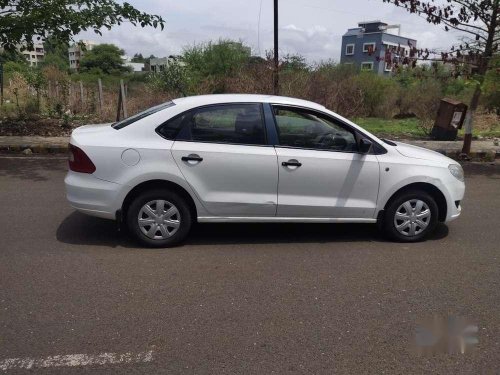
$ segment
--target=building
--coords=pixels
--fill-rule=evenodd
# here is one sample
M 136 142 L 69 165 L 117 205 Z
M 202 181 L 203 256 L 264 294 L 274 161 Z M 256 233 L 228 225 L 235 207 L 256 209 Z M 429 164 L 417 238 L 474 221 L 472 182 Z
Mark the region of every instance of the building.
M 373 71 L 380 75 L 389 75 L 397 65 L 408 65 L 414 62 L 417 44 L 416 40 L 400 36 L 400 25 L 392 25 L 379 21 L 371 21 L 369 22 L 360 22 L 357 28 L 348 29 L 342 38 L 341 63 L 355 66 L 358 70 L 367 71 Z M 392 29 L 398 29 L 398 34 L 388 33 Z
M 68 54 L 70 69 L 78 70 L 80 65 L 80 61 L 86 51 L 92 50 L 97 43 L 88 40 L 84 40 L 74 44 L 68 48 Z M 86 47 L 82 49 L 82 45 Z
M 158 58 L 153 58 L 149 59 L 149 62 L 147 63 L 146 70 L 156 73 L 162 72 L 167 69 L 168 65 L 173 61 L 173 57 L 171 55 L 170 57 Z
M 43 44 L 41 43 L 34 43 L 33 45 L 33 49 L 31 50 L 24 50 L 20 47 L 18 48 L 19 52 L 23 55 L 30 66 L 35 67 L 44 60 L 45 53 Z
M 32 50 L 26 50 L 26 44 L 20 44 L 16 46 L 17 51 L 24 56 L 29 65 L 33 67 L 38 66 L 39 63 L 43 62 L 45 55 L 44 47 L 42 43 L 34 43 Z M 5 51 L 3 47 L 0 46 L 0 53 Z
M 145 63 L 139 63 L 130 61 L 133 60 L 128 56 L 122 56 L 123 64 L 124 66 L 129 67 L 130 67 L 132 72 L 137 73 L 139 73 L 145 71 Z

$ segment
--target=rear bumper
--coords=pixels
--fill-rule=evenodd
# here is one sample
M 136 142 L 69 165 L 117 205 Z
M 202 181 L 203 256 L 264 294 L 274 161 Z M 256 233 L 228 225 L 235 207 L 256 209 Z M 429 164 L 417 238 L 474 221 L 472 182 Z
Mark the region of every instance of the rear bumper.
M 116 213 L 121 207 L 121 203 L 119 197 L 123 187 L 122 185 L 99 179 L 90 174 L 80 173 L 69 171 L 65 179 L 66 193 L 67 199 L 72 207 L 81 212 L 89 215 L 109 219 L 116 219 Z

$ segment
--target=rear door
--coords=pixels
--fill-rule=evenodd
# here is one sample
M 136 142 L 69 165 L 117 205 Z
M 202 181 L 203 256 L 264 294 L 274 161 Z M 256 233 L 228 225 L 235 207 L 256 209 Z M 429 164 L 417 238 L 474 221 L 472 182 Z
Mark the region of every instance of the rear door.
M 184 176 L 206 208 L 214 217 L 261 217 L 275 216 L 277 204 L 278 169 L 275 149 L 267 144 L 262 105 L 258 103 L 242 104 L 242 103 L 233 104 L 213 105 L 196 109 L 185 115 L 184 124 L 172 148 L 174 158 Z
M 379 186 L 379 165 L 375 155 L 361 154 L 357 152 L 358 145 L 355 131 L 344 125 L 327 115 L 301 108 L 274 106 L 274 111 L 277 127 L 279 145 L 275 146 L 278 155 L 279 175 L 278 202 L 277 216 L 286 217 L 332 218 L 345 219 L 373 219 L 375 212 Z

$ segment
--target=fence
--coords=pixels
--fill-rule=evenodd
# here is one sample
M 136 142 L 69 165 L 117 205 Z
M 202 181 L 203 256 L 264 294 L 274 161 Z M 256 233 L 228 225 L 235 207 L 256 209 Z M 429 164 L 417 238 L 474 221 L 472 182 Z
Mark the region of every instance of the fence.
M 35 113 L 55 117 L 67 116 L 88 117 L 93 121 L 104 122 L 116 121 L 118 117 L 122 118 L 127 117 L 147 108 L 171 99 L 168 94 L 154 92 L 145 84 L 141 82 L 126 83 L 122 80 L 118 83 L 105 83 L 100 79 L 91 82 L 73 81 L 66 79 L 49 79 L 39 86 L 30 84 L 22 76 L 15 76 L 8 80 L 4 94 L 5 99 L 4 104 L 0 109 L 6 115 L 30 115 Z

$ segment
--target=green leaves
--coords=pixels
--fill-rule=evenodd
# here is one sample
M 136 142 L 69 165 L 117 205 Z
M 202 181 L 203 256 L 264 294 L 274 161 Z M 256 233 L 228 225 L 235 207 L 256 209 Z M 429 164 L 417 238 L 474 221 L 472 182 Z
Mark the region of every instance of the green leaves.
M 111 44 L 101 44 L 93 47 L 93 49 L 85 52 L 80 62 L 80 72 L 90 72 L 104 74 L 110 74 L 114 75 L 129 71 L 129 67 L 123 66 L 123 62 L 121 57 L 124 52 L 116 46 Z
M 33 38 L 40 37 L 45 40 L 49 35 L 61 40 L 69 40 L 75 35 L 82 31 L 90 29 L 100 35 L 102 26 L 109 29 L 128 20 L 134 25 L 139 24 L 143 27 L 150 26 L 156 28 L 160 26 L 163 31 L 164 21 L 160 15 L 150 15 L 135 8 L 128 3 L 121 4 L 114 0 L 0 0 L 0 45 L 8 50 L 14 50 L 18 44 L 26 44 L 28 48 L 33 48 Z

